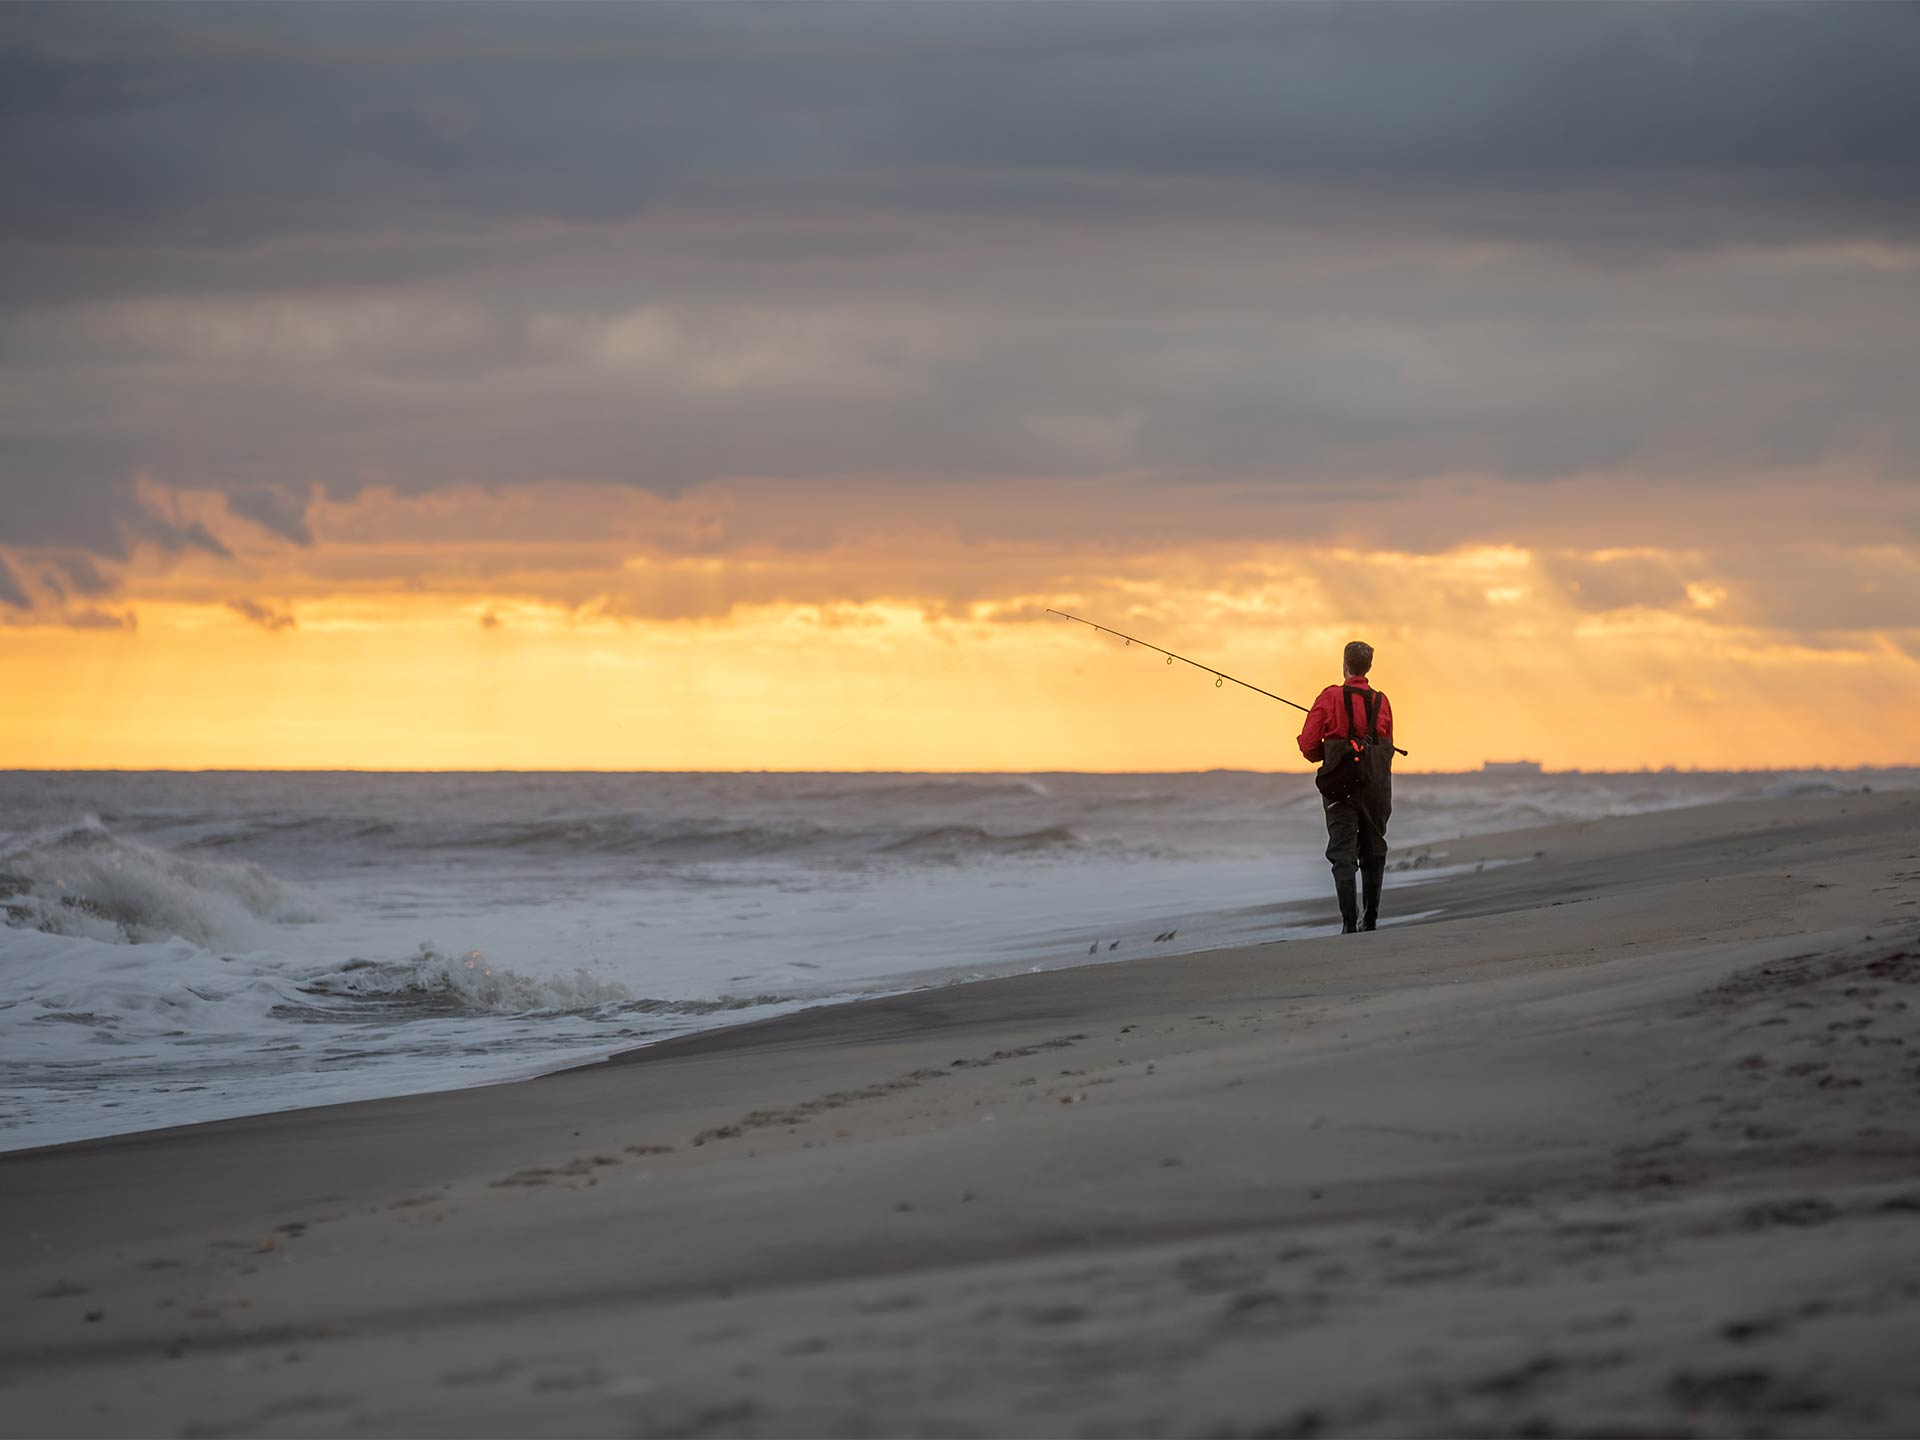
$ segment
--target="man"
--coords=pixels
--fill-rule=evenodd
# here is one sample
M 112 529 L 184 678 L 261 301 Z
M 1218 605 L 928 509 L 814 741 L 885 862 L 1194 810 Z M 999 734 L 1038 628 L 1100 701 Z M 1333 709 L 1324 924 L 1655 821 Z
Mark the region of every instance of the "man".
M 1325 855 L 1331 865 L 1345 933 L 1376 929 L 1387 851 L 1385 832 L 1391 809 L 1389 760 L 1393 751 L 1386 749 L 1368 766 L 1369 783 L 1347 801 L 1322 800 L 1329 841 Z M 1324 688 L 1311 709 L 1297 743 L 1308 761 L 1324 762 L 1329 740 L 1346 744 L 1350 735 L 1391 744 L 1392 718 L 1386 695 L 1371 689 L 1368 679 L 1374 651 L 1366 642 L 1354 641 L 1345 646 L 1343 658 L 1344 683 Z M 1364 914 L 1356 894 L 1356 867 L 1364 893 Z M 1375 706 L 1374 730 L 1370 732 L 1367 711 Z

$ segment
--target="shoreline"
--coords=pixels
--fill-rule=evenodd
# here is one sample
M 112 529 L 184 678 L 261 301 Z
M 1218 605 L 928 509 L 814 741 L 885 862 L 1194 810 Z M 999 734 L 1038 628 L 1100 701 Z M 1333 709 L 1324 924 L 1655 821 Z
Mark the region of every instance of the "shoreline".
M 833 917 L 834 904 L 795 902 L 815 939 L 778 924 L 783 899 L 730 932 L 714 900 L 691 907 L 670 882 L 662 892 L 677 910 L 658 929 L 647 887 L 561 905 L 529 935 L 520 911 L 454 896 L 430 915 L 359 935 L 348 922 L 356 906 L 328 867 L 384 857 L 328 851 L 326 806 L 289 809 L 284 825 L 306 838 L 282 855 L 268 844 L 258 863 L 288 862 L 293 881 L 247 871 L 220 845 L 278 832 L 258 815 L 229 834 L 216 828 L 211 860 L 194 847 L 209 838 L 186 792 L 148 797 L 174 828 L 66 836 L 63 821 L 44 832 L 60 840 L 0 884 L 26 895 L 4 947 L 21 1003 L 7 1021 L 21 1054 L 10 1109 L 3 1145 L 15 1151 L 309 1106 L 514 1082 L 697 1027 L 883 993 L 1074 964 L 1095 944 L 1133 958 L 1163 948 L 1183 954 L 1295 937 L 1328 921 L 1332 907 L 1286 900 L 1327 890 L 1319 861 L 1305 859 L 1305 811 L 1279 820 L 1264 804 L 1231 808 L 1244 785 L 1233 780 L 1197 810 L 1188 795 L 1169 824 L 1186 827 L 1168 855 L 1206 861 L 1209 871 L 1151 862 L 1149 842 L 1125 874 L 1099 874 L 1112 838 L 1090 829 L 1084 865 L 1014 878 L 1005 917 L 997 881 L 881 884 L 882 914 Z M 1503 787 L 1446 782 L 1453 798 L 1402 818 L 1402 832 L 1430 843 L 1440 829 L 1481 835 L 1527 815 L 1791 790 L 1837 793 L 1832 782 L 1770 775 L 1651 787 L 1641 782 L 1518 806 Z M 70 904 L 55 886 L 103 887 L 102 904 L 154 962 L 144 972 L 87 928 L 35 921 L 33 908 Z M 1144 797 L 1129 793 L 1069 797 L 1042 809 L 1106 814 Z M 498 982 L 461 973 L 458 961 L 484 952 L 506 965 Z M 1225 852 L 1209 853 L 1199 822 L 1237 826 Z M 254 914 L 314 922 L 259 934 L 235 897 Z M 568 926 L 574 954 L 553 950 L 542 927 Z M 1293 775 L 1282 811 L 1312 794 L 1309 777 Z M 596 998 L 634 1000 L 634 1009 L 574 1010 Z M 361 796 L 350 809 L 378 818 L 389 802 Z M 1048 784 L 989 785 L 989 792 L 1055 789 Z M 175 932 L 197 947 L 190 955 L 168 953 Z M 1429 845 L 1403 842 L 1398 853 L 1422 858 Z M 68 851 L 100 855 L 72 870 Z M 1180 940 L 1162 947 L 1155 932 L 1176 929 Z M 70 792 L 77 804 L 113 798 Z M 501 841 L 525 839 L 507 822 Z M 1019 819 L 988 830 L 1025 831 Z
M 102 1143 L 133 1137 L 189 1130 L 241 1120 L 430 1095 L 528 1083 L 553 1074 L 591 1067 L 658 1045 L 764 1021 L 729 1021 L 704 1029 L 606 1049 L 609 1053 L 555 1063 L 535 1062 L 522 1072 L 448 1087 L 369 1095 L 312 1105 L 297 1105 L 131 1129 L 22 1146 L 0 1147 L 0 1157 Z M 1027 974 L 1074 970 L 1106 964 L 1128 964 L 1143 958 L 1171 959 L 1244 948 L 1245 943 L 1225 943 L 1190 949 L 1174 948 L 1145 955 L 1138 953 L 1107 959 L 1072 957 L 1050 962 L 1004 961 L 1006 968 L 987 974 L 976 964 L 953 964 L 860 981 L 862 989 L 804 1002 L 769 1019 L 853 1005 L 962 984 L 993 983 Z M 1296 917 L 1285 928 L 1304 930 L 1325 924 L 1330 898 L 1290 899 L 1211 913 L 1216 920 L 1255 915 Z M 1308 937 L 1294 934 L 1251 943 L 1272 944 Z M 1422 876 L 1414 883 L 1424 885 L 1441 876 Z
M 1486 870 L 1467 870 L 1476 864 L 1515 865 L 1547 858 L 1553 845 L 1561 858 L 1589 858 L 1589 850 L 1612 859 L 1610 849 L 1582 843 L 1595 826 L 1624 839 L 1627 825 L 1673 840 L 1675 821 L 1691 817 L 1700 823 L 1680 828 L 1680 833 L 1739 833 L 1742 811 L 1771 816 L 1782 806 L 1842 806 L 1856 797 L 1845 794 L 1783 800 L 1743 799 L 1456 837 L 1396 849 L 1388 862 L 1387 904 L 1408 891 L 1438 899 L 1406 921 L 1383 915 L 1383 932 L 1519 908 L 1535 887 L 1485 882 Z M 255 1121 L 532 1084 L 557 1076 L 639 1061 L 660 1050 L 676 1053 L 735 1048 L 728 1037 L 779 1034 L 784 1025 L 814 1017 L 827 1024 L 842 1012 L 965 987 L 1002 985 L 1040 975 L 1072 974 L 1115 966 L 1176 962 L 1331 937 L 1306 935 L 1261 942 L 1057 965 L 965 979 L 951 978 L 893 991 L 828 1000 L 762 1019 L 723 1025 L 613 1050 L 610 1054 L 514 1077 L 461 1086 L 243 1114 L 0 1151 L 0 1163 L 16 1158 L 179 1135 Z M 1330 931 L 1339 924 L 1330 895 L 1253 907 L 1260 912 L 1299 917 L 1291 924 L 1303 929 L 1318 922 Z M 1575 877 L 1574 884 L 1631 883 L 1611 862 L 1604 877 Z M 1458 873 L 1423 876 L 1409 885 L 1404 877 L 1415 863 Z M 1920 801 L 1920 792 L 1870 792 Z M 926 974 L 961 974 L 959 966 Z M 1712 869 L 1710 860 L 1691 869 Z
M 1540 888 L 1526 876 L 1488 876 L 1499 867 L 1549 859 L 1578 862 L 1582 872 L 1568 877 L 1572 887 L 1621 888 L 1634 884 L 1657 867 L 1690 877 L 1713 873 L 1717 862 L 1709 855 L 1689 854 L 1695 836 L 1742 833 L 1742 811 L 1752 811 L 1751 820 L 1763 826 L 1786 805 L 1846 805 L 1854 796 L 1791 800 L 1738 800 L 1587 821 L 1563 822 L 1407 846 L 1407 859 L 1432 857 L 1433 868 L 1457 873 L 1425 875 L 1409 885 L 1406 870 L 1392 868 L 1400 852 L 1390 859 L 1386 890 L 1388 906 L 1398 896 L 1412 894 L 1433 901 L 1404 922 L 1384 915 L 1382 933 L 1519 909 Z M 733 1048 L 727 1036 L 778 1036 L 789 1022 L 897 1001 L 929 991 L 1004 984 L 1040 975 L 1074 974 L 1115 966 L 1174 963 L 1204 956 L 1250 951 L 1339 937 L 1323 933 L 1264 942 L 1055 966 L 822 1004 L 772 1017 L 663 1039 L 549 1073 L 558 1074 L 636 1062 L 666 1046 L 675 1052 Z M 1294 916 L 1300 929 L 1318 922 L 1331 932 L 1339 920 L 1330 890 L 1326 896 L 1277 902 L 1260 910 Z M 1666 847 L 1657 856 L 1643 853 L 1624 871 L 1609 839 L 1594 844 L 1595 827 L 1601 836 L 1635 840 L 1658 834 Z M 1920 810 L 1920 792 L 1912 792 L 1903 800 Z
M 1920 794 L 1881 793 L 1697 807 L 1445 843 L 1448 864 L 1527 859 L 1396 889 L 1441 914 L 1359 937 L 1328 936 L 1015 975 L 821 1007 L 661 1042 L 527 1081 L 232 1119 L 0 1154 L 0 1251 L 14 1296 L 0 1325 L 0 1434 L 919 1433 L 1481 1433 L 1519 1428 L 1901 1435 L 1920 1421 L 1900 1342 L 1919 1313 L 1920 1139 L 1911 1101 L 1920 979 Z

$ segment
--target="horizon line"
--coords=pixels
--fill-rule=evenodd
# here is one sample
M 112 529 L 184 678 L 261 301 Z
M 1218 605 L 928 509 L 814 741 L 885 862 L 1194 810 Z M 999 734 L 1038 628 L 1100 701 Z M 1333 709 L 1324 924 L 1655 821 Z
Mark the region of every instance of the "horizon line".
M 1313 768 L 1274 770 L 1219 766 L 1190 769 L 991 769 L 961 768 L 946 770 L 821 768 L 551 768 L 505 767 L 467 768 L 253 766 L 249 767 L 203 766 L 0 766 L 0 775 L 265 775 L 673 775 L 1000 776 L 1201 775 L 1214 774 L 1311 776 Z M 1685 766 L 1672 764 L 1617 769 L 1570 767 L 1511 770 L 1503 768 L 1515 762 L 1484 762 L 1480 769 L 1400 769 L 1396 774 L 1422 777 L 1504 775 L 1607 775 L 1876 774 L 1920 770 L 1920 760 L 1890 764 L 1841 767 L 1820 765 L 1727 767 Z

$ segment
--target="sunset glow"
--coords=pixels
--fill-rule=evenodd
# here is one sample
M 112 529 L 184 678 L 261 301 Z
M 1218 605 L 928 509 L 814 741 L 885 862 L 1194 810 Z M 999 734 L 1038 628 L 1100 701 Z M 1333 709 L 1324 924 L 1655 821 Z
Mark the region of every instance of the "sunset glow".
M 1807 634 L 1765 607 L 1787 587 L 1765 574 L 1769 561 L 1799 571 L 1806 587 L 1900 588 L 1917 582 L 1910 556 L 1896 547 L 1802 547 L 1749 554 L 1458 545 L 1435 553 L 1200 541 L 1158 552 L 986 547 L 923 534 L 892 550 L 874 538 L 808 553 L 670 554 L 614 538 L 420 541 L 421 507 L 378 496 L 363 504 L 317 508 L 312 548 L 230 541 L 231 557 L 195 557 L 137 577 L 99 615 L 136 617 L 129 626 L 14 623 L 0 630 L 0 657 L 18 686 L 0 717 L 0 748 L 14 765 L 49 767 L 772 769 L 1269 769 L 1293 766 L 1297 713 L 1042 613 L 1051 604 L 1093 616 L 1297 699 L 1335 678 L 1343 641 L 1364 633 L 1379 649 L 1375 678 L 1394 695 L 1410 768 L 1457 769 L 1519 755 L 1580 768 L 1904 763 L 1913 757 L 1920 668 L 1895 633 L 1866 628 Z M 1867 688 L 1884 698 L 1878 707 L 1834 706 L 1810 750 L 1805 697 Z M 512 499 L 473 497 L 460 513 L 516 509 Z M 263 577 L 236 601 L 235 570 Z

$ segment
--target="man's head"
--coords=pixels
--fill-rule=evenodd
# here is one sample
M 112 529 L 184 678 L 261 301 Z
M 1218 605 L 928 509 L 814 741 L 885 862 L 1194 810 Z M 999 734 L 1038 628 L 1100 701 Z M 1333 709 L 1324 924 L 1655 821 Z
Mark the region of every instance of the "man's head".
M 1369 674 L 1374 655 L 1373 648 L 1370 644 L 1358 640 L 1347 643 L 1344 650 L 1343 660 L 1345 673 L 1348 678 L 1363 678 Z

